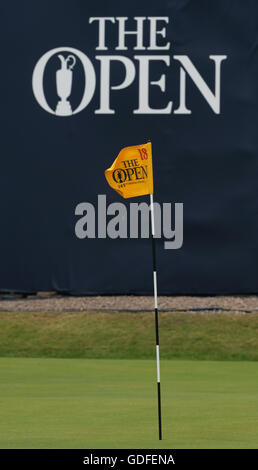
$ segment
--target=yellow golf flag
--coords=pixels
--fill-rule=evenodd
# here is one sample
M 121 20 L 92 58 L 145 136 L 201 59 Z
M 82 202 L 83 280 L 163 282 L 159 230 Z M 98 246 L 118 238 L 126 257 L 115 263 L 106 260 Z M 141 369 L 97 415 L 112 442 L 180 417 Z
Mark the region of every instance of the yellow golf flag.
M 121 195 L 122 197 L 127 198 L 149 194 L 153 194 L 153 180 L 152 157 L 151 141 L 145 144 L 123 148 L 114 162 L 111 167 L 105 170 L 105 176 L 109 185 Z

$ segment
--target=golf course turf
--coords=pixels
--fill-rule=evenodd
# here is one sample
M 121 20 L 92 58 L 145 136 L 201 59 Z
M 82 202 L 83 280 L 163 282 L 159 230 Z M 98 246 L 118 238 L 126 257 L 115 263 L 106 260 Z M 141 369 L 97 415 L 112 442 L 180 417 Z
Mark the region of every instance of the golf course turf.
M 155 359 L 155 333 L 154 316 L 153 312 L 141 313 L 133 313 L 75 312 L 49 313 L 39 312 L 35 313 L 27 312 L 0 312 L 0 357 L 45 357 L 64 358 Z M 258 314 L 227 314 L 181 313 L 160 312 L 160 347 L 161 359 L 231 360 L 258 361 Z
M 0 315 L 0 448 L 171 448 L 257 448 L 258 436 L 258 400 L 257 333 L 258 321 L 256 315 L 221 314 L 176 314 L 162 313 L 160 317 L 161 371 L 163 439 L 160 443 L 157 432 L 157 403 L 154 323 L 153 314 L 84 313 L 1 313 Z
M 161 365 L 164 439 L 160 442 L 157 437 L 157 411 L 155 373 L 155 362 L 148 360 L 41 359 L 17 358 L 0 358 L 1 378 L 0 419 L 0 448 L 9 448 L 178 448 L 256 448 L 258 440 L 258 373 L 257 364 L 253 362 L 226 362 L 170 360 L 163 360 Z

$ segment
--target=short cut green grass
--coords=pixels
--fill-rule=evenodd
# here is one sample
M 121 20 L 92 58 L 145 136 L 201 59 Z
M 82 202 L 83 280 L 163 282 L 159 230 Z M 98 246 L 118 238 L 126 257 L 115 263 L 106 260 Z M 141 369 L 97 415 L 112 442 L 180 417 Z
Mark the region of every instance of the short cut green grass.
M 85 449 L 108 448 L 147 448 L 151 449 L 162 448 L 170 449 L 181 448 L 257 448 L 258 436 L 258 370 L 256 362 L 161 360 L 163 440 L 158 441 L 157 421 L 156 361 L 146 360 L 58 359 L 0 358 L 1 381 L 0 388 L 0 448 L 12 449 L 31 448 L 76 448 Z

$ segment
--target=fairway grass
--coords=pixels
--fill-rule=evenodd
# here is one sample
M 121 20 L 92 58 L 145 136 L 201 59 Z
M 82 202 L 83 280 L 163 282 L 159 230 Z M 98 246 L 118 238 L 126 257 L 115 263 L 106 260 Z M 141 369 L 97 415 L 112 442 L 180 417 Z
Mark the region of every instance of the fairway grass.
M 258 438 L 258 368 L 256 362 L 161 360 L 162 398 L 162 407 L 164 440 L 160 442 L 157 437 L 157 420 L 156 377 L 155 360 L 51 359 L 23 358 L 0 358 L 1 381 L 0 386 L 0 448 L 79 448 L 83 449 L 106 448 L 235 448 L 257 448 Z

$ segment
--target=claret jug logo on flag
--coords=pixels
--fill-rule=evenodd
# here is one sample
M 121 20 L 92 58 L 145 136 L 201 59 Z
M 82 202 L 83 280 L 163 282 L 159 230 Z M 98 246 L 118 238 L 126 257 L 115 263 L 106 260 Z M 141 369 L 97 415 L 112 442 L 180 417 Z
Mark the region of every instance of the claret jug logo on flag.
M 114 162 L 111 167 L 105 170 L 105 176 L 110 186 L 119 193 L 122 197 L 127 198 L 149 194 L 153 194 L 153 181 L 152 158 L 152 153 L 151 142 L 140 145 L 127 147 L 123 148 Z

